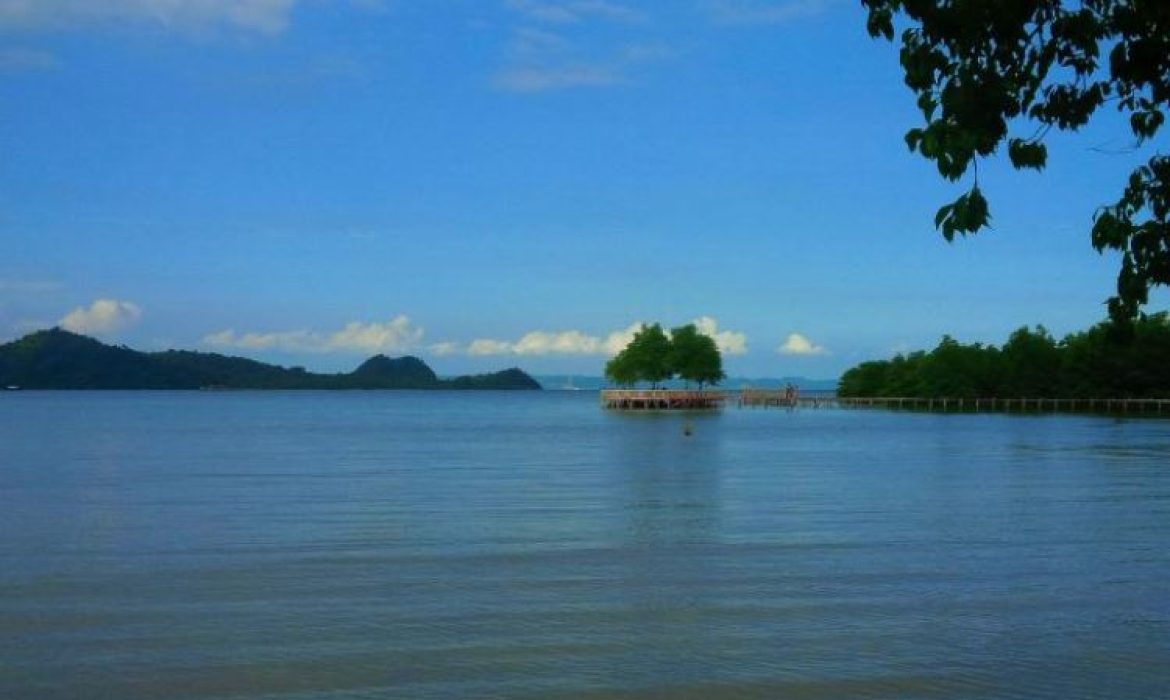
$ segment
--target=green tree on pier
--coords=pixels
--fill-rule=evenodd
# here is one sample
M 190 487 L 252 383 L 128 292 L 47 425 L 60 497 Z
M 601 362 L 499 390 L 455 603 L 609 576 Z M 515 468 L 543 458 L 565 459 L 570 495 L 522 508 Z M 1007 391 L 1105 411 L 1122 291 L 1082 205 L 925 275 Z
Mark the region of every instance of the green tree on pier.
M 660 325 L 656 323 L 650 326 L 643 325 L 625 349 L 607 363 L 605 376 L 619 385 L 631 385 L 639 381 L 649 381 L 654 389 L 658 384 L 674 375 L 669 365 L 670 340 Z
M 605 377 L 619 386 L 631 386 L 640 381 L 649 382 L 654 389 L 662 382 L 677 376 L 687 382 L 697 382 L 701 389 L 704 384 L 716 384 L 725 377 L 720 353 L 713 339 L 700 333 L 693 323 L 672 329 L 669 338 L 658 323 L 649 326 L 643 325 L 626 348 L 608 362 L 605 368 Z
M 726 376 L 723 371 L 721 355 L 713 338 L 699 332 L 694 324 L 689 324 L 672 329 L 670 347 L 668 355 L 668 365 L 677 376 L 685 382 L 697 382 L 700 389 L 706 384 L 716 384 Z
M 608 361 L 605 368 L 605 375 L 608 380 L 619 386 L 631 387 L 640 379 L 635 363 L 627 351 L 624 350 Z

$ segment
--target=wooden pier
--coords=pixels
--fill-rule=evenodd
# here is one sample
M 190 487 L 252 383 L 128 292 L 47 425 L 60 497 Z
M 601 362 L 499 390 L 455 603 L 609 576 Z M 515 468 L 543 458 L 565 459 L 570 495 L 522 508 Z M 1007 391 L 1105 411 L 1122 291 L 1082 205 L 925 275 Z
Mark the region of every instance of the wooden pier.
M 805 407 L 831 407 L 861 409 L 869 408 L 934 412 L 1081 413 L 1094 413 L 1155 416 L 1160 415 L 1170 417 L 1170 399 L 1148 398 L 961 398 L 925 397 L 836 397 L 812 396 L 799 398 L 797 405 Z
M 738 392 L 737 406 L 742 407 L 795 407 L 799 401 L 799 395 L 792 391 L 784 390 L 753 389 L 745 388 Z
M 924 412 L 962 413 L 1073 413 L 1170 417 L 1170 398 L 1064 398 L 1024 397 L 1002 398 L 905 397 L 840 397 L 830 392 L 793 393 L 782 390 L 744 389 L 736 391 L 660 389 L 654 390 L 607 389 L 601 391 L 601 405 L 608 409 L 637 411 L 656 410 L 705 410 L 721 408 L 731 400 L 740 408 L 825 408 L 898 410 Z
M 601 405 L 607 409 L 639 411 L 682 410 L 708 410 L 720 408 L 727 401 L 727 394 L 721 391 L 703 390 L 682 390 L 668 389 L 648 390 L 609 389 L 601 391 Z

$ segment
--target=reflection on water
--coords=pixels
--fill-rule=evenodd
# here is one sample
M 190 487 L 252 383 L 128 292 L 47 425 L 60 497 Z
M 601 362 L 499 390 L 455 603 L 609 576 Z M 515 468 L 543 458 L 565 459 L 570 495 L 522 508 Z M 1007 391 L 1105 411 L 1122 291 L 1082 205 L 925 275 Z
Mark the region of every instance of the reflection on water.
M 515 698 L 1152 698 L 1170 688 L 1170 596 L 1164 595 L 1170 570 L 1170 422 L 1063 416 L 936 415 L 822 410 L 623 415 L 601 411 L 590 392 L 524 394 L 394 393 L 23 393 L 0 396 L 0 698 Z
M 720 447 L 724 439 L 720 426 L 720 415 L 712 412 L 679 413 L 609 414 L 606 464 L 621 491 L 613 496 L 621 499 L 628 522 L 630 545 L 637 548 L 652 548 L 664 545 L 710 542 L 718 536 L 720 487 L 719 482 Z M 691 435 L 685 434 L 683 426 L 690 427 Z

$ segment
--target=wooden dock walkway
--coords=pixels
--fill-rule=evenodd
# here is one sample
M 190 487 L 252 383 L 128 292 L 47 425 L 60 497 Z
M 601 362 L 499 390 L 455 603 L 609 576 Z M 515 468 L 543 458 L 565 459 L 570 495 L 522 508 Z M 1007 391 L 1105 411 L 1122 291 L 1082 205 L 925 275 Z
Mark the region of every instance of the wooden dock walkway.
M 874 409 L 956 413 L 1076 413 L 1170 417 L 1170 398 L 1056 398 L 1034 397 L 1002 398 L 882 397 L 840 397 L 830 392 L 791 393 L 784 390 L 744 389 L 735 391 L 658 389 L 654 390 L 607 389 L 601 391 L 602 407 L 618 410 L 706 410 L 720 408 L 733 400 L 738 408 L 805 408 Z
M 937 412 L 1080 413 L 1101 413 L 1131 415 L 1159 415 L 1170 416 L 1170 399 L 1142 398 L 968 398 L 910 397 L 812 397 L 798 398 L 798 405 L 805 407 L 830 407 L 860 409 L 867 408 Z
M 727 401 L 727 393 L 722 391 L 662 389 L 653 390 L 607 389 L 601 391 L 601 405 L 607 409 L 640 411 L 651 410 L 709 410 L 719 408 Z
M 799 400 L 799 393 L 782 389 L 778 390 L 745 388 L 738 391 L 737 407 L 793 407 L 797 405 Z

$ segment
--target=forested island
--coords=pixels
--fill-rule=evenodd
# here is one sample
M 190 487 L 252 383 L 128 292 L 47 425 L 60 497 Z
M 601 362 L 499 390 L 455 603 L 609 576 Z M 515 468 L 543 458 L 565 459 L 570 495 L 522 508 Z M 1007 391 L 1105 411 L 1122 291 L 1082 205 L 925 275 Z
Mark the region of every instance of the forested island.
M 513 368 L 493 373 L 441 379 L 421 359 L 411 356 L 395 358 L 377 355 L 367 360 L 350 373 L 326 374 L 311 373 L 300 367 L 288 368 L 221 354 L 174 350 L 158 352 L 141 352 L 122 346 L 107 345 L 89 337 L 54 328 L 35 332 L 15 341 L 0 346 L 0 387 L 16 387 L 26 389 L 436 389 L 482 389 L 537 390 L 542 387 L 521 369 Z
M 842 397 L 943 397 L 968 398 L 1021 397 L 1072 398 L 1097 397 L 1128 398 L 1170 397 L 1170 319 L 1165 311 L 1137 319 L 1123 334 L 1109 321 L 1057 341 L 1043 326 L 1017 329 L 1002 347 L 979 344 L 962 344 L 946 335 L 934 350 L 900 354 L 889 360 L 865 362 L 843 373 L 837 392 Z

